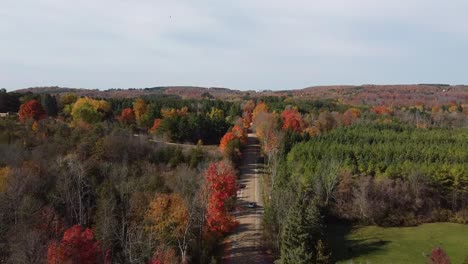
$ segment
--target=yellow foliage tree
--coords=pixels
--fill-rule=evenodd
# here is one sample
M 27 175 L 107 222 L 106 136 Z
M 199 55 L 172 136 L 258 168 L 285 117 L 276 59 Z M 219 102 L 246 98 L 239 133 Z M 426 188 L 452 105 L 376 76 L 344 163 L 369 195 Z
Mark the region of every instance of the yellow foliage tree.
M 133 110 L 135 114 L 136 120 L 139 121 L 146 112 L 147 110 L 147 105 L 146 103 L 143 99 L 139 98 L 133 103 Z
M 252 115 L 252 120 L 255 125 L 255 123 L 256 117 L 261 113 L 267 113 L 269 110 L 268 106 L 263 102 L 259 102 L 254 109 Z
M 103 117 L 109 112 L 110 112 L 111 108 L 107 101 L 103 100 L 97 100 L 87 97 L 79 98 L 73 105 L 71 113 L 72 116 L 75 121 L 83 121 L 87 123 L 94 123 L 102 120 Z
M 182 116 L 186 115 L 188 111 L 188 107 L 183 107 L 179 109 L 171 108 L 162 108 L 161 111 L 161 116 L 164 118 L 170 118 L 176 116 Z
M 208 113 L 207 114 L 210 119 L 215 120 L 215 119 L 217 120 L 224 119 L 224 111 L 220 109 L 213 107 L 212 107 L 210 112 Z
M 147 222 L 147 229 L 157 241 L 164 242 L 171 242 L 175 240 L 180 239 L 185 235 L 188 222 L 188 211 L 184 201 L 178 194 L 157 194 L 154 199 L 150 203 L 146 216 Z

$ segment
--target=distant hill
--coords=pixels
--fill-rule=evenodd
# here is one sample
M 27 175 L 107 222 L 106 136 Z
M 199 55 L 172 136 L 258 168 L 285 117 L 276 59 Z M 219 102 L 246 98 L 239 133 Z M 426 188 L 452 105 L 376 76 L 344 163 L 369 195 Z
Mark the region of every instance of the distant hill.
M 226 88 L 214 87 L 179 86 L 152 87 L 150 88 L 137 88 L 119 89 L 121 88 L 102 90 L 94 89 L 90 89 L 58 87 L 53 87 L 35 87 L 16 90 L 15 92 L 24 93 L 28 92 L 41 94 L 44 93 L 55 94 L 68 93 L 70 92 L 75 93 L 81 96 L 86 96 L 104 98 L 133 98 L 145 96 L 165 94 L 166 95 L 176 95 L 185 98 L 201 98 L 205 96 L 210 96 L 222 99 L 232 99 L 236 97 L 242 96 L 248 92 L 236 90 Z M 250 91 L 251 93 L 255 93 L 254 91 Z
M 468 86 L 464 85 L 451 86 L 446 84 L 423 84 L 401 85 L 375 85 L 367 84 L 358 86 L 345 85 L 323 86 L 313 86 L 299 89 L 276 91 L 267 90 L 259 92 L 251 90 L 249 91 L 242 91 L 219 87 L 175 86 L 171 86 L 144 88 L 112 89 L 104 90 L 75 88 L 53 87 L 36 87 L 17 90 L 16 92 L 27 93 L 25 92 L 58 94 L 72 92 L 82 96 L 86 96 L 102 98 L 132 98 L 156 95 L 175 95 L 184 98 L 216 98 L 226 100 L 238 100 L 247 96 L 253 98 L 257 98 L 263 96 L 291 96 L 295 98 L 312 99 L 334 99 L 346 104 L 355 105 L 373 105 L 406 106 L 424 104 L 429 106 L 453 103 L 468 103 Z
M 354 105 L 362 105 L 360 104 L 375 105 L 403 106 L 423 104 L 428 105 L 436 105 L 452 103 L 453 102 L 464 103 L 468 103 L 468 86 L 464 85 L 450 86 L 442 84 L 420 84 L 418 85 L 372 85 L 350 86 L 322 86 L 312 87 L 291 91 L 295 96 L 316 99 L 323 98 L 338 99 L 347 104 Z

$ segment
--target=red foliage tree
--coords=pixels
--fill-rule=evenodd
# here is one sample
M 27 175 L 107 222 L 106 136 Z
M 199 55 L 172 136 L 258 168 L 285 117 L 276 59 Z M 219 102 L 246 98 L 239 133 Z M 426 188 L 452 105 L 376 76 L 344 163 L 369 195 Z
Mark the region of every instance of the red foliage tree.
M 282 130 L 286 130 L 290 129 L 296 132 L 301 133 L 302 131 L 302 117 L 300 113 L 296 110 L 291 109 L 287 109 L 282 112 L 281 116 L 283 123 Z
M 44 109 L 40 103 L 36 100 L 34 99 L 26 102 L 21 105 L 19 111 L 19 119 L 22 123 L 23 122 L 29 119 L 33 119 L 36 121 L 47 117 L 47 115 Z
M 128 125 L 134 123 L 135 121 L 135 115 L 134 111 L 130 108 L 124 108 L 122 111 L 121 115 L 119 118 L 119 120 L 123 123 Z
M 79 225 L 75 225 L 66 230 L 61 241 L 50 244 L 48 248 L 47 259 L 47 263 L 51 264 L 66 263 L 95 264 L 93 263 L 109 263 L 110 259 L 107 253 L 105 257 L 99 246 L 99 242 L 95 240 L 92 231 L 88 228 L 84 229 Z
M 208 231 L 218 235 L 221 235 L 231 231 L 237 224 L 232 215 L 230 216 L 228 203 L 236 196 L 236 177 L 234 169 L 229 165 L 223 162 L 219 162 L 217 163 L 211 163 L 205 174 L 207 185 L 208 196 L 207 215 L 206 223 Z
M 437 247 L 433 249 L 432 249 L 431 253 L 429 257 L 428 262 L 430 264 L 449 264 L 451 263 L 449 257 L 441 247 Z

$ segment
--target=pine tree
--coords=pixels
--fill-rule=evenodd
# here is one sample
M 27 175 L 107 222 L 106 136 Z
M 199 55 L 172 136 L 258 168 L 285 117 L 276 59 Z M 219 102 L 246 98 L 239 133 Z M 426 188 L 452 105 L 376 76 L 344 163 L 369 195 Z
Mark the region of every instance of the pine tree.
M 58 112 L 58 110 L 57 101 L 55 97 L 50 95 L 51 94 L 44 94 L 40 96 L 41 102 L 41 103 L 43 107 L 47 113 L 48 116 L 56 116 Z
M 303 198 L 299 198 L 290 210 L 287 218 L 286 218 L 282 233 L 281 253 L 280 264 L 287 264 L 316 263 L 316 244 L 321 235 L 321 219 L 319 210 L 314 202 L 308 202 Z

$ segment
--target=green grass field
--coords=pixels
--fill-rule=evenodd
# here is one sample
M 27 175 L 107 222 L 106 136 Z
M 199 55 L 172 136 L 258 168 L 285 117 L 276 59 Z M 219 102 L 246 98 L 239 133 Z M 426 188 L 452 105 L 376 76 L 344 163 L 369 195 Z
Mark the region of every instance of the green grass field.
M 386 228 L 374 226 L 356 227 L 341 225 L 328 225 L 328 236 L 334 261 L 338 263 L 373 263 L 377 264 L 390 263 L 401 264 L 412 263 L 426 263 L 427 258 L 425 255 L 429 253 L 431 249 L 437 246 L 441 246 L 449 256 L 452 264 L 462 263 L 465 258 L 468 257 L 468 225 L 464 225 L 451 223 L 433 223 L 421 225 L 416 227 L 398 227 Z

